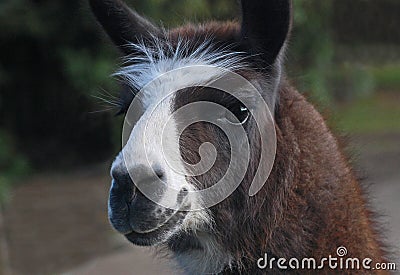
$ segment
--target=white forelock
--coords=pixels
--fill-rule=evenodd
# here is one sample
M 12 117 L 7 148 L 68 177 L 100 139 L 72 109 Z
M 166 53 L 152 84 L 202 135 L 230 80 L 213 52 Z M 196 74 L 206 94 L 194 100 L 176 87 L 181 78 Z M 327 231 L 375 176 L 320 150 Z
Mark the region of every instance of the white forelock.
M 204 65 L 213 66 L 232 71 L 242 68 L 246 66 L 246 57 L 243 52 L 230 51 L 228 47 L 220 47 L 218 48 L 213 45 L 212 39 L 206 39 L 194 50 L 190 50 L 192 42 L 180 39 L 175 47 L 167 40 L 153 37 L 151 41 L 146 42 L 142 41 L 136 44 L 128 44 L 127 47 L 130 47 L 135 54 L 124 57 L 124 65 L 113 75 L 121 78 L 126 81 L 128 85 L 138 90 L 160 75 L 175 69 L 189 66 Z

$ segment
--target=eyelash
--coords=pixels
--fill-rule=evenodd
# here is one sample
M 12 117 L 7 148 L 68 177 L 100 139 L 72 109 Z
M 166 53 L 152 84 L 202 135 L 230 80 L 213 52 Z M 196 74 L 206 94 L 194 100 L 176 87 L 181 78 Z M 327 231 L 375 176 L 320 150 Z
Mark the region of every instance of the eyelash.
M 119 101 L 119 105 L 118 112 L 114 115 L 117 116 L 118 116 L 126 114 L 128 110 L 130 105 L 135 97 L 137 92 L 126 86 L 123 86 L 122 90 L 120 92 Z
M 215 102 L 223 106 L 236 116 L 236 118 L 242 123 L 240 124 L 245 124 L 250 116 L 249 108 L 243 104 L 240 100 L 235 97 L 231 95 L 222 94 Z M 114 116 L 119 116 L 124 115 L 128 112 L 129 107 L 136 95 L 136 91 L 132 90 L 131 88 L 124 85 L 120 93 L 119 102 L 119 106 L 118 110 Z M 243 112 L 247 112 L 246 117 L 245 117 L 239 112 Z M 238 124 L 231 121 L 227 118 L 230 123 Z M 243 107 L 246 110 L 242 110 Z M 240 111 L 239 110 L 240 107 Z

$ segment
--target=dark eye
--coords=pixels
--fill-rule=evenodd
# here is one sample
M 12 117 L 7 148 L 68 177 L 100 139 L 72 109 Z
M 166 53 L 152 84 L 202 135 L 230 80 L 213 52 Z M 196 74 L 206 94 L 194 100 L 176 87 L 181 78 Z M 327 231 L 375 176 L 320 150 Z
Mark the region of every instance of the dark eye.
M 241 103 L 239 102 L 235 102 L 237 103 L 233 104 L 227 108 L 223 115 L 223 119 L 234 125 L 241 125 L 245 123 L 248 119 L 250 115 L 248 108 Z
M 136 91 L 131 88 L 127 85 L 126 84 L 122 84 L 121 87 L 119 99 L 118 103 L 119 109 L 117 113 L 115 114 L 116 116 L 126 114 L 136 94 Z

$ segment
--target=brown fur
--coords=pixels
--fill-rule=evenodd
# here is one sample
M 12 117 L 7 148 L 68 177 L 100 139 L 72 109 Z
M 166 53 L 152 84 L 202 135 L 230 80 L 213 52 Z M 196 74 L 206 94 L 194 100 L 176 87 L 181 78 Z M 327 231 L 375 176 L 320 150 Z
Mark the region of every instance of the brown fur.
M 279 92 L 279 100 L 275 114 L 277 138 L 277 153 L 273 170 L 263 189 L 254 197 L 248 197 L 247 193 L 257 162 L 253 164 L 241 186 L 225 201 L 211 209 L 216 223 L 216 236 L 221 246 L 234 256 L 236 265 L 233 269 L 227 269 L 225 273 L 243 272 L 247 274 L 262 273 L 255 265 L 257 259 L 267 252 L 270 256 L 289 258 L 313 257 L 319 259 L 331 255 L 336 257 L 336 249 L 341 246 L 345 246 L 349 252 L 348 257 L 371 258 L 375 263 L 385 261 L 378 233 L 374 228 L 371 212 L 368 209 L 364 193 L 341 149 L 337 140 L 327 126 L 325 121 L 315 108 L 286 81 L 281 82 Z M 178 36 L 188 38 L 212 36 L 218 41 L 230 41 L 235 39 L 239 28 L 234 23 L 220 24 L 211 23 L 197 28 L 191 25 L 171 31 L 172 40 Z M 194 163 L 198 161 L 197 148 L 204 141 L 214 140 L 210 126 L 196 124 L 181 137 L 183 159 Z M 253 151 L 252 156 L 256 159 L 258 145 L 257 134 L 248 129 L 249 136 L 254 135 L 252 147 Z M 260 74 L 246 71 L 240 73 L 248 78 L 259 78 Z M 212 175 L 217 178 L 217 174 L 213 166 Z M 179 102 L 179 106 L 189 102 Z M 219 163 L 220 168 L 227 163 Z M 359 274 L 364 274 L 367 270 L 362 270 Z M 345 270 L 336 271 L 343 274 Z M 326 270 L 328 274 L 333 270 Z
M 380 246 L 378 235 L 374 228 L 370 212 L 367 208 L 362 190 L 338 145 L 337 141 L 327 127 L 323 118 L 306 99 L 291 87 L 286 85 L 281 89 L 278 115 L 279 119 L 276 126 L 278 134 L 278 148 L 276 165 L 269 182 L 277 184 L 285 179 L 291 183 L 285 195 L 284 205 L 281 209 L 282 213 L 281 220 L 277 222 L 270 240 L 266 242 L 274 255 L 281 255 L 282 248 L 286 246 L 287 240 L 275 244 L 276 240 L 280 240 L 282 235 L 294 238 L 293 243 L 284 254 L 304 255 L 306 257 L 322 258 L 328 255 L 335 255 L 336 249 L 340 246 L 345 246 L 349 252 L 348 257 L 371 258 L 376 262 L 384 262 L 383 252 Z M 287 177 L 274 178 L 278 169 L 286 170 Z M 293 167 L 288 167 L 285 163 L 291 163 Z M 291 159 L 286 159 L 281 162 L 282 157 Z
M 226 266 L 223 272 L 227 274 L 262 274 L 269 270 L 261 270 L 256 266 L 257 259 L 268 253 L 269 257 L 302 259 L 311 257 L 320 259 L 331 255 L 335 257 L 337 247 L 344 246 L 348 251 L 347 258 L 371 258 L 373 263 L 385 262 L 385 255 L 361 186 L 341 149 L 337 140 L 327 126 L 325 121 L 315 108 L 286 81 L 282 69 L 282 57 L 291 27 L 291 1 L 276 0 L 260 1 L 242 1 L 242 25 L 233 22 L 223 23 L 213 22 L 201 25 L 189 25 L 169 31 L 166 40 L 173 46 L 181 39 L 190 42 L 190 50 L 194 50 L 205 41 L 211 40 L 214 50 L 229 46 L 229 50 L 247 53 L 247 70 L 238 72 L 248 79 L 256 79 L 264 85 L 263 96 L 271 106 L 276 101 L 274 114 L 277 139 L 277 153 L 272 172 L 261 190 L 254 197 L 249 197 L 248 191 L 257 167 L 259 158 L 260 135 L 252 118 L 244 126 L 249 139 L 251 151 L 251 161 L 246 176 L 234 193 L 222 202 L 209 209 L 213 218 L 213 226 L 194 232 L 187 230 L 176 234 L 167 241 L 168 248 L 177 254 L 202 251 L 202 236 L 207 236 L 206 240 L 214 240 L 223 253 L 232 257 L 231 266 Z M 123 46 L 124 41 L 136 42 L 146 35 L 148 29 L 153 29 L 152 25 L 127 8 L 120 0 L 91 0 L 91 6 L 97 17 L 117 45 L 124 51 L 134 55 L 139 53 Z M 205 174 L 197 177 L 206 186 L 221 177 L 230 160 L 226 139 L 215 126 L 199 122 L 188 127 L 180 138 L 180 148 L 183 159 L 191 163 L 199 162 L 198 147 L 207 140 L 219 144 L 217 164 Z M 175 108 L 182 106 L 196 99 L 188 96 L 188 92 L 176 93 Z M 322 273 L 353 273 L 365 274 L 368 270 L 326 270 Z M 212 102 L 215 95 L 211 93 L 205 97 Z M 200 93 L 202 89 L 192 89 L 193 94 Z M 270 274 L 278 274 L 282 270 L 273 270 Z

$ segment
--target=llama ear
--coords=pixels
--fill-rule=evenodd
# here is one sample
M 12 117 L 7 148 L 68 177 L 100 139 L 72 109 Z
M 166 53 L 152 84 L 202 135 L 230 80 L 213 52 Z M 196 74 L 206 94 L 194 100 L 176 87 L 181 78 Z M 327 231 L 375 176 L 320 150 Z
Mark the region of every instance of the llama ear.
M 275 61 L 283 47 L 291 29 L 292 17 L 292 0 L 241 0 L 242 10 L 242 22 L 241 37 L 243 44 L 249 49 L 251 53 L 261 57 L 263 61 L 268 65 L 272 65 Z
M 133 10 L 128 7 L 122 0 L 89 0 L 92 11 L 109 36 L 120 49 L 123 52 L 127 54 L 131 54 L 133 50 L 126 45 L 131 42 L 135 44 L 138 40 L 153 36 L 160 36 L 161 31 L 147 20 L 139 15 Z

